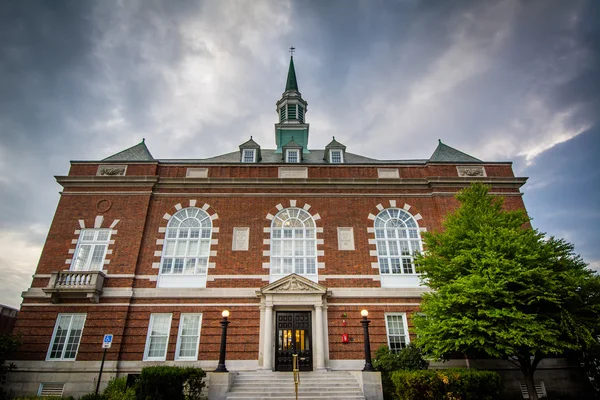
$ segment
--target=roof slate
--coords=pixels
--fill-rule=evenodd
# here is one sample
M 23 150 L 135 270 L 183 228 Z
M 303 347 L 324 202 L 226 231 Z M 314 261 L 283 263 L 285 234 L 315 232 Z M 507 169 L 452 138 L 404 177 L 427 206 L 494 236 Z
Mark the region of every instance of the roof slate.
M 188 163 L 209 164 L 232 163 L 240 163 L 240 152 L 236 151 L 205 159 L 160 159 L 159 161 L 163 163 Z M 344 164 L 424 164 L 428 161 L 423 159 L 415 160 L 378 160 L 346 152 L 344 160 Z M 283 164 L 281 152 L 275 153 L 276 149 L 261 149 L 262 160 L 256 164 Z M 325 150 L 312 150 L 308 153 L 304 154 L 301 164 L 330 164 L 324 160 Z
M 443 143 L 439 139 L 439 143 L 436 149 L 430 158 L 428 162 L 483 162 L 478 159 L 460 151 L 453 148 Z
M 145 144 L 145 139 L 142 142 L 129 148 L 108 157 L 101 161 L 153 161 L 155 160 L 149 151 Z

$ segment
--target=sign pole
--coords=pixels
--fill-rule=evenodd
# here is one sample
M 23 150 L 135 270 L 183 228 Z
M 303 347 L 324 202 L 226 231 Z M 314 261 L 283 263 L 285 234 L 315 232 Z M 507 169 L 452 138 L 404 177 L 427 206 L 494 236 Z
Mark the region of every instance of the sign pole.
M 103 355 L 99 373 L 98 379 L 95 391 L 95 396 L 99 395 L 98 394 L 101 378 L 104 364 L 107 351 L 107 349 L 105 346 L 103 353 Z
M 112 343 L 113 339 L 113 335 L 111 334 L 105 334 L 103 339 L 102 348 L 104 349 L 101 364 L 97 383 L 95 391 L 95 395 L 97 399 L 103 368 L 106 356 L 107 350 L 107 349 L 111 348 Z

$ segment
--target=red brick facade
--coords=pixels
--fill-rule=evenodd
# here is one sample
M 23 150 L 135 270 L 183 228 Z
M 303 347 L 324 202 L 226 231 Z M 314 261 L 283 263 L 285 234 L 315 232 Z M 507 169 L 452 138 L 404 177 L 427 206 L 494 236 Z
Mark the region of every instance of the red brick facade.
M 114 343 L 107 360 L 139 362 L 143 360 L 150 313 L 172 313 L 172 319 L 166 361 L 174 360 L 180 313 L 202 313 L 202 319 L 198 360 L 217 361 L 221 331 L 221 311 L 226 308 L 231 312 L 228 336 L 228 360 L 259 360 L 260 300 L 253 291 L 267 285 L 271 216 L 293 204 L 316 216 L 318 262 L 319 284 L 333 291 L 327 300 L 326 336 L 329 360 L 360 359 L 364 356 L 360 309 L 369 308 L 372 350 L 387 342 L 384 312 L 406 313 L 411 328 L 411 314 L 418 310 L 419 293 L 401 295 L 402 288 L 392 297 L 336 296 L 336 289 L 381 288 L 374 239 L 373 216 L 393 203 L 419 217 L 418 226 L 430 230 L 440 229 L 444 216 L 458 205 L 454 194 L 475 178 L 492 185 L 491 192 L 506 195 L 505 206 L 511 209 L 524 208 L 519 189 L 525 179 L 515 178 L 510 163 L 482 164 L 487 177 L 467 178 L 458 176 L 456 164 L 425 163 L 417 165 L 308 165 L 308 179 L 278 179 L 278 165 L 230 165 L 166 164 L 157 162 L 128 162 L 126 176 L 96 176 L 99 166 L 111 163 L 73 162 L 68 176 L 58 178 L 64 189 L 30 289 L 25 295 L 15 332 L 24 336 L 18 359 L 45 361 L 58 313 L 86 313 L 86 320 L 76 361 L 97 361 L 101 358 L 100 343 L 104 333 L 114 333 Z M 185 295 L 179 296 L 176 290 L 157 288 L 158 266 L 169 215 L 191 205 L 190 200 L 213 217 L 213 233 L 206 289 L 184 289 Z M 40 291 L 48 286 L 51 272 L 68 270 L 82 225 L 93 228 L 98 215 L 103 217 L 102 228 L 112 227 L 113 231 L 104 269 L 106 276 L 98 305 L 84 299 L 60 299 L 54 303 Z M 233 227 L 249 227 L 248 251 L 232 251 Z M 338 249 L 337 227 L 353 227 L 355 250 L 347 251 Z M 378 168 L 399 168 L 399 179 L 378 179 Z M 208 168 L 208 178 L 185 178 L 187 168 Z M 221 288 L 223 296 L 202 297 L 205 290 Z M 350 343 L 342 343 L 341 333 L 349 334 Z

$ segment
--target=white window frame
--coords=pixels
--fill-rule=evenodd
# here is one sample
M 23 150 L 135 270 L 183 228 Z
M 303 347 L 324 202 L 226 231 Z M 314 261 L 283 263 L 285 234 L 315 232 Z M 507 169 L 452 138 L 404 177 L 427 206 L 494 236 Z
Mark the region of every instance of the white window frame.
M 72 361 L 76 360 L 79 348 L 81 343 L 81 339 L 83 335 L 83 331 L 85 327 L 85 323 L 87 315 L 86 313 L 59 313 L 56 319 L 55 325 L 46 357 L 46 361 Z M 81 328 L 81 332 L 77 341 L 77 348 L 74 357 L 70 358 L 65 358 L 65 351 L 67 347 L 69 338 L 71 334 L 74 317 L 83 317 L 83 320 Z M 69 316 L 70 318 L 69 324 L 66 333 L 65 339 L 62 345 L 61 355 L 58 359 L 57 357 L 51 358 L 52 351 L 55 343 L 57 331 L 58 331 L 60 319 L 65 316 Z
M 112 233 L 112 229 L 91 229 L 82 229 L 80 233 L 77 245 L 72 260 L 70 270 L 75 271 L 95 271 L 103 269 L 108 249 L 110 242 L 110 238 Z M 103 246 L 102 255 L 99 268 L 91 268 L 94 253 L 99 246 Z M 85 260 L 78 259 L 81 255 L 83 246 L 92 246 Z M 93 233 L 93 237 L 91 240 L 85 239 L 86 233 Z M 106 239 L 100 240 L 98 238 L 101 233 L 107 233 Z
M 339 164 L 344 163 L 343 153 L 342 150 L 329 150 L 330 152 L 330 162 L 333 164 Z M 339 162 L 334 161 L 334 153 L 340 154 L 339 155 Z
M 270 281 L 272 282 L 293 273 L 303 276 L 318 283 L 318 274 L 317 231 L 316 224 L 312 215 L 302 208 L 294 207 L 289 207 L 278 212 L 272 220 L 270 232 Z M 303 260 L 302 265 L 303 272 L 299 272 L 296 268 L 297 260 Z M 300 240 L 302 244 L 301 254 L 297 254 L 296 246 Z M 286 243 L 291 247 L 291 255 L 285 255 Z M 314 273 L 307 272 L 310 262 L 314 265 Z M 285 271 L 286 260 L 291 260 L 290 270 Z M 286 222 L 293 220 L 295 221 L 293 226 L 285 226 Z M 298 229 L 302 231 L 301 237 L 296 237 Z M 286 237 L 286 233 L 289 233 L 290 237 Z M 283 232 L 286 230 L 292 232 Z M 279 250 L 275 249 L 277 246 Z
M 179 327 L 177 339 L 176 349 L 175 356 L 175 360 L 190 361 L 197 361 L 198 357 L 199 345 L 201 331 L 202 321 L 202 313 L 181 313 L 179 321 Z M 184 357 L 180 356 L 183 329 L 184 327 L 184 317 L 198 317 L 198 330 L 196 334 L 197 337 L 195 345 L 195 356 L 189 357 Z
M 286 152 L 286 162 L 295 164 L 296 163 L 300 163 L 301 160 L 300 155 L 300 150 L 298 149 L 287 149 Z M 296 160 L 298 161 L 290 161 L 290 156 L 291 154 L 295 154 L 296 156 Z
M 178 211 L 169 219 L 162 248 L 159 275 L 158 287 L 205 287 L 211 250 L 213 225 L 210 215 L 200 208 L 194 207 L 187 207 Z M 190 269 L 193 264 L 193 271 Z
M 242 154 L 242 163 L 252 163 L 256 162 L 256 149 L 243 149 Z M 246 156 L 248 154 L 252 154 L 251 161 L 246 160 Z
M 422 252 L 422 242 L 418 224 L 411 214 L 402 209 L 396 208 L 388 208 L 381 211 L 376 217 L 374 221 L 375 236 L 377 252 L 378 262 L 380 269 L 380 275 L 394 276 L 411 275 L 413 276 L 418 275 L 415 270 L 414 257 L 416 252 Z M 388 231 L 390 229 L 387 224 L 392 220 L 398 220 L 404 226 L 392 227 L 396 231 L 396 235 L 400 237 L 400 232 L 404 231 L 405 237 L 390 238 Z M 399 272 L 393 272 L 392 259 L 399 259 Z M 404 272 L 404 260 L 410 260 L 411 272 Z M 409 254 L 407 255 L 401 253 L 403 243 L 408 246 Z M 397 255 L 392 254 L 392 247 L 397 247 L 398 253 Z M 390 212 L 398 212 L 398 217 L 391 217 Z M 384 223 L 383 227 L 377 225 L 380 220 Z M 387 272 L 383 270 L 384 263 L 387 267 Z M 414 246 L 414 242 L 418 242 L 418 246 Z M 383 230 L 383 237 L 379 234 Z M 381 248 L 382 243 L 386 248 Z M 388 218 L 386 221 L 382 215 Z M 411 231 L 415 237 L 411 237 Z
M 149 321 L 145 347 L 143 361 L 166 361 L 166 357 L 168 353 L 168 347 L 169 343 L 172 320 L 172 313 L 151 313 Z M 152 329 L 154 321 L 157 316 L 168 316 L 169 320 L 168 325 L 168 331 L 166 335 L 166 341 L 164 351 L 164 356 L 156 357 L 152 357 L 148 356 L 150 348 L 152 335 Z
M 391 313 L 385 313 L 386 336 L 388 347 L 391 351 L 397 352 L 399 350 L 392 349 L 390 339 L 390 329 L 389 324 L 388 317 L 402 317 L 402 321 L 405 341 L 405 348 L 410 342 L 410 334 L 409 336 L 407 317 L 406 313 L 400 313 L 395 312 Z M 401 335 L 396 335 L 399 336 Z

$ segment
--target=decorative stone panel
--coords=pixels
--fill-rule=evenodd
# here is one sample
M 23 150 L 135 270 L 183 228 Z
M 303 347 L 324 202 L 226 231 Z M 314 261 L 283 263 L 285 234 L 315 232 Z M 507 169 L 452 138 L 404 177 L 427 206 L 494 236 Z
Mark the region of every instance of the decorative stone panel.
M 247 251 L 249 247 L 249 227 L 234 227 L 233 230 L 232 251 Z
M 399 170 L 396 168 L 378 168 L 378 178 L 383 179 L 398 179 L 399 177 Z
M 127 165 L 100 165 L 97 172 L 97 176 L 122 176 L 126 175 Z
M 353 227 L 337 227 L 338 239 L 338 250 L 344 250 L 348 251 L 355 250 L 354 237 Z
M 486 172 L 484 166 L 456 166 L 459 178 L 460 177 L 487 177 Z

